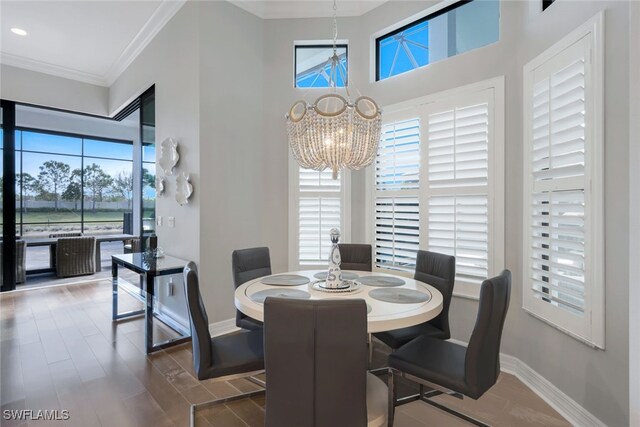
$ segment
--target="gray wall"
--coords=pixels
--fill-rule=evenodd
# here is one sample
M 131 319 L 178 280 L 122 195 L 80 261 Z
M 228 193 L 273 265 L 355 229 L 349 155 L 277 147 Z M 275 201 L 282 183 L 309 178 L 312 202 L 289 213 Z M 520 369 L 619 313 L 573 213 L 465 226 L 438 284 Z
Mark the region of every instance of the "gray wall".
M 0 68 L 0 95 L 1 99 L 23 102 L 41 106 L 54 107 L 79 112 L 89 113 L 104 116 L 108 115 L 108 106 L 109 88 L 71 80 L 2 64 Z
M 157 197 L 155 215 L 163 217 L 163 226 L 157 227 L 159 245 L 169 254 L 200 262 L 200 200 L 205 191 L 200 185 L 200 165 L 199 60 L 199 2 L 187 2 L 110 88 L 110 114 L 114 113 L 155 83 L 156 102 L 156 154 L 160 155 L 160 143 L 169 136 L 179 140 L 180 161 L 173 176 L 167 178 L 166 195 Z M 175 200 L 175 174 L 188 171 L 194 188 L 194 194 L 186 206 L 179 206 Z M 169 228 L 166 223 L 169 216 L 175 217 L 175 228 Z M 158 168 L 157 173 L 163 175 Z
M 204 294 L 211 323 L 235 317 L 231 265 L 231 254 L 234 249 L 266 245 L 272 243 L 264 240 L 263 231 L 266 226 L 261 221 L 266 212 L 262 209 L 263 193 L 270 187 L 264 187 L 265 170 L 270 166 L 265 158 L 269 154 L 263 130 L 263 21 L 228 2 L 199 2 L 200 36 L 200 166 L 202 187 L 195 191 L 200 191 L 201 207 L 200 271 L 207 282 Z M 274 261 L 287 255 L 276 251 Z M 286 216 L 286 204 L 282 210 Z
M 629 112 L 630 135 L 629 170 L 629 197 L 630 229 L 629 276 L 630 280 L 629 291 L 629 347 L 630 420 L 632 426 L 640 426 L 640 312 L 637 308 L 640 304 L 640 265 L 638 261 L 640 257 L 640 189 L 638 185 L 640 181 L 640 130 L 640 81 L 637 77 L 640 70 L 640 2 L 631 2 L 629 15 L 630 35 L 629 55 L 630 59 L 629 88 L 630 107 Z

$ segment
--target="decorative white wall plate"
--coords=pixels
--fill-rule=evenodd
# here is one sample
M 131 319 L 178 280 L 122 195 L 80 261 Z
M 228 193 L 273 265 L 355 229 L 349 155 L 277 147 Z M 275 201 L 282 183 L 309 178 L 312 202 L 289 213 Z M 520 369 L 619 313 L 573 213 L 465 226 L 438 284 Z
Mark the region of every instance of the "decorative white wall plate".
M 188 204 L 188 200 L 191 196 L 193 192 L 193 187 L 190 181 L 189 174 L 183 172 L 176 177 L 176 193 L 175 198 L 179 205 L 183 206 Z
M 179 160 L 178 147 L 178 141 L 170 137 L 167 138 L 161 143 L 159 164 L 161 168 L 167 176 L 171 176 L 175 167 Z
M 156 176 L 155 183 L 156 195 L 159 196 L 164 195 L 166 187 L 166 185 L 165 178 L 160 176 Z

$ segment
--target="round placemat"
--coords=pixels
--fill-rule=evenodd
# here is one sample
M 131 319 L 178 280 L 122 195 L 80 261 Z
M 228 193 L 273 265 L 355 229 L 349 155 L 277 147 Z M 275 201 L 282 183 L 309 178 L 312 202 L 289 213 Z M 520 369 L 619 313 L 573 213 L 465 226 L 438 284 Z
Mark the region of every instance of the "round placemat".
M 310 282 L 309 278 L 305 276 L 289 274 L 280 274 L 278 275 L 273 275 L 265 277 L 261 279 L 261 283 L 268 285 L 277 286 L 297 286 L 306 284 Z
M 411 289 L 375 289 L 369 292 L 369 296 L 374 299 L 385 302 L 404 304 L 413 304 L 427 302 L 431 300 L 431 294 L 426 293 Z
M 342 275 L 343 280 L 353 280 L 359 277 L 358 274 L 352 272 L 344 271 L 343 270 Z M 321 272 L 319 272 L 315 274 L 314 275 L 315 278 L 321 280 L 325 280 L 328 273 L 325 271 Z
M 266 298 L 269 297 L 287 298 L 296 299 L 309 299 L 311 295 L 307 292 L 302 290 L 294 289 L 265 289 L 250 295 L 250 299 L 255 302 L 263 304 Z
M 383 276 L 377 276 L 364 276 L 358 279 L 363 285 L 375 287 L 395 287 L 404 285 L 406 283 L 403 279 L 395 277 Z

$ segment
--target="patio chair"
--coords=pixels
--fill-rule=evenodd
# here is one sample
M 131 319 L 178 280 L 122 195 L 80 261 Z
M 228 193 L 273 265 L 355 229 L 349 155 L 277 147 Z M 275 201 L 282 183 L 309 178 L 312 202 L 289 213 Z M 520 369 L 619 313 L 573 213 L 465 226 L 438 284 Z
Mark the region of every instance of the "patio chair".
M 24 283 L 26 280 L 26 240 L 16 240 L 16 256 L 15 260 L 16 264 L 16 284 Z M 3 246 L 0 241 L 0 259 L 2 259 Z M 2 276 L 2 263 L 0 263 L 0 279 Z
M 77 237 L 81 237 L 83 233 L 77 232 L 67 232 L 65 233 L 52 233 L 47 236 L 50 238 L 56 238 Z M 56 248 L 54 244 L 49 247 L 50 255 L 50 259 L 49 266 L 54 269 L 56 265 Z
M 96 237 L 67 237 L 58 239 L 56 247 L 56 273 L 59 278 L 93 274 L 96 272 L 96 262 L 95 258 L 96 248 Z

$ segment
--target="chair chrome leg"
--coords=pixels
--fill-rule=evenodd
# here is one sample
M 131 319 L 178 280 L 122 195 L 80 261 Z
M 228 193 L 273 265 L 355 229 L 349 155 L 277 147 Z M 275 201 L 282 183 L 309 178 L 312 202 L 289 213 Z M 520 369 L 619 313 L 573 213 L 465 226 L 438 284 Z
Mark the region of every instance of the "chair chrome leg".
M 216 399 L 209 401 L 197 404 L 192 404 L 190 411 L 190 427 L 195 427 L 196 410 L 198 409 L 220 405 L 235 401 L 262 395 L 265 393 L 266 389 L 265 389 L 242 393 L 228 397 L 224 398 Z
M 368 356 L 369 368 L 370 370 L 372 368 L 373 358 L 373 341 L 372 334 L 369 333 L 368 336 L 368 348 L 369 352 Z
M 388 380 L 387 384 L 388 388 L 388 412 L 387 416 L 388 422 L 388 427 L 392 427 L 394 422 L 395 409 L 397 397 L 397 390 L 395 382 L 394 373 L 393 369 L 388 369 Z

